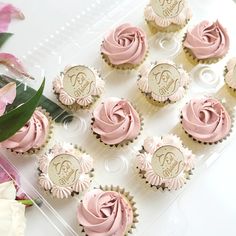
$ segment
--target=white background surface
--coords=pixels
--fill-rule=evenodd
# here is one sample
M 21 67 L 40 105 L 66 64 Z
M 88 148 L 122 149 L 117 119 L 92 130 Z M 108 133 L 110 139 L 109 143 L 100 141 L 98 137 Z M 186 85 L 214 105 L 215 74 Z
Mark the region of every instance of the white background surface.
M 236 189 L 235 187 L 236 173 L 235 169 L 236 165 L 236 159 L 235 150 L 236 140 L 227 147 L 222 155 L 203 173 L 189 182 L 184 192 L 174 203 L 159 219 L 152 228 L 147 229 L 145 236 L 153 235 L 166 236 L 180 236 L 203 236 L 208 235 L 221 236 L 223 235 L 232 236 L 236 235 L 236 229 L 235 225 L 236 219 Z M 26 17 L 25 21 L 13 21 L 9 31 L 16 33 L 4 46 L 2 50 L 6 52 L 11 52 L 21 58 L 30 50 L 32 52 L 35 46 L 47 38 L 58 29 L 66 22 L 77 14 L 83 12 L 89 5 L 89 1 L 75 0 L 49 0 L 34 1 L 30 0 L 10 0 L 23 11 Z M 35 231 L 34 236 L 41 235 L 40 229 L 38 228 L 38 224 L 43 225 L 43 220 L 34 211 L 34 215 L 29 215 L 31 218 L 30 222 L 34 222 Z M 221 14 L 225 14 L 219 11 L 219 6 L 208 11 L 210 16 L 212 10 L 215 15 L 217 11 Z M 216 4 L 221 4 L 223 10 L 224 6 L 223 1 L 216 1 Z M 51 228 L 48 235 L 54 235 Z M 234 39 L 230 39 L 232 43 L 235 43 Z M 236 21 L 232 20 L 232 25 Z M 204 0 L 206 2 L 211 0 Z

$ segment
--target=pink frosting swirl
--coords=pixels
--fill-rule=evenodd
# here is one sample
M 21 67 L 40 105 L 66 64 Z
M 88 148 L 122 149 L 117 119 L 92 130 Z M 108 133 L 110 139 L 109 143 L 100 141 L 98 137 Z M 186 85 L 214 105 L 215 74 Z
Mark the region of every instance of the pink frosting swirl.
M 29 121 L 15 134 L 13 136 L 1 143 L 2 147 L 4 147 L 12 150 L 16 152 L 20 152 L 21 153 L 29 151 L 31 149 L 35 149 L 39 148 L 43 145 L 46 140 L 49 130 L 49 121 L 47 117 L 40 111 L 36 109 Z
M 220 24 L 218 20 L 217 21 L 211 24 L 211 23 L 207 21 L 203 21 L 197 25 L 190 31 L 188 31 L 187 36 L 184 42 L 184 46 L 189 49 L 190 49 L 193 54 L 197 59 L 201 59 L 218 58 L 222 57 L 228 52 L 229 48 L 230 40 L 229 42 L 229 37 L 225 28 Z
M 130 24 L 126 23 L 121 25 L 115 29 L 110 32 L 105 38 L 101 47 L 101 52 L 106 55 L 111 63 L 115 65 L 119 65 L 127 63 L 132 64 L 137 64 L 141 63 L 145 56 L 147 49 L 147 42 L 146 35 L 143 30 Z
M 230 116 L 222 104 L 218 100 L 211 98 L 203 98 L 199 99 L 193 99 L 187 104 L 186 104 L 182 110 L 182 123 L 184 130 L 194 138 L 200 141 L 209 143 L 213 143 L 218 141 L 226 137 L 230 131 L 231 127 L 231 120 Z
M 138 112 L 134 109 L 132 105 L 127 101 L 119 98 L 112 97 L 109 98 L 103 103 L 96 107 L 93 113 L 94 118 L 94 122 L 92 126 L 93 131 L 97 134 L 100 135 L 100 139 L 106 144 L 113 145 L 121 143 L 124 141 L 131 140 L 137 137 L 139 133 L 141 128 L 141 124 Z
M 78 221 L 83 227 L 87 235 L 92 236 L 108 236 L 112 235 L 116 236 L 120 236 L 124 235 L 128 228 L 132 223 L 133 219 L 133 213 L 132 209 L 122 195 L 116 192 L 112 191 L 104 191 L 99 189 L 95 189 L 85 194 L 83 201 L 80 204 L 78 208 L 78 216 L 77 214 Z

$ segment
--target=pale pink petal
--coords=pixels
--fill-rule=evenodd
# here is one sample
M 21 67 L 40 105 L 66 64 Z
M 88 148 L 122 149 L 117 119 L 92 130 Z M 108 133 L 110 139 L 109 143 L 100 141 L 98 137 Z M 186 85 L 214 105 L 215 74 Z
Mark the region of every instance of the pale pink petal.
M 24 15 L 23 14 L 19 9 L 15 7 L 11 4 L 0 3 L 0 32 L 5 32 L 7 30 L 12 18 L 23 19 L 24 19 Z
M 15 73 L 19 75 L 22 75 L 31 78 L 33 78 L 27 73 L 19 59 L 13 55 L 8 53 L 0 53 L 0 64 L 4 65 L 10 70 Z

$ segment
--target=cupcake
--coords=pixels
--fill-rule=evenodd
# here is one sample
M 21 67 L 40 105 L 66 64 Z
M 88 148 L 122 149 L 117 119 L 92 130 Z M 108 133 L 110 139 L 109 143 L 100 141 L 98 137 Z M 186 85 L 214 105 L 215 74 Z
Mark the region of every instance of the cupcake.
M 146 66 L 146 65 L 141 68 L 139 72 L 139 78 L 137 82 L 139 90 L 146 95 L 148 99 L 161 104 L 166 103 L 172 103 L 177 101 L 181 99 L 185 95 L 190 79 L 188 73 L 180 66 L 175 65 L 172 61 L 161 61 L 159 62 L 152 63 Z
M 217 143 L 222 140 L 226 138 L 229 134 L 231 130 L 232 124 L 231 118 L 228 112 L 222 104 L 217 99 L 209 97 L 205 97 L 199 98 L 192 99 L 183 107 L 182 112 L 182 126 L 186 133 L 188 134 L 195 140 L 205 144 L 210 144 Z
M 218 20 L 215 22 L 211 23 L 207 21 L 203 21 L 187 32 L 183 44 L 184 50 L 186 54 L 191 61 L 195 63 L 215 63 L 226 55 L 229 49 L 230 40 L 226 29 L 222 26 Z
M 224 78 L 225 76 L 225 82 L 228 87 L 235 91 L 236 91 L 236 68 L 235 70 L 236 66 L 236 58 L 231 58 L 228 62 L 225 69 L 225 73 Z
M 128 233 L 132 233 L 132 229 L 135 228 L 135 223 L 137 223 L 137 215 L 135 206 L 135 202 L 133 201 L 133 197 L 129 195 L 129 193 L 119 187 L 112 187 L 108 187 L 97 189 L 92 190 L 86 193 L 83 199 L 80 203 L 78 207 L 77 215 L 78 223 L 82 226 L 84 234 L 88 236 L 93 236 L 98 235 L 105 236 L 109 236 L 113 235 L 122 236 L 128 235 Z
M 40 150 L 48 141 L 51 135 L 52 131 L 51 132 L 52 126 L 52 120 L 48 113 L 44 110 L 42 108 L 38 107 L 34 112 L 32 116 L 28 122 L 19 130 L 12 136 L 6 140 L 2 142 L 1 141 L 1 146 L 7 149 L 9 149 L 13 152 L 22 154 L 27 152 L 28 153 L 34 153 Z
M 100 139 L 100 141 L 107 145 L 113 146 L 113 145 L 117 146 L 120 145 L 122 146 L 127 144 L 137 138 L 141 130 L 142 122 L 139 114 L 131 104 L 127 100 L 114 97 L 110 97 L 104 102 L 97 106 L 93 112 L 92 125 L 92 130 L 95 135 Z
M 164 0 L 160 1 L 154 0 L 150 0 L 150 2 L 146 7 L 144 12 L 144 16 L 146 21 L 147 22 L 150 29 L 153 33 L 155 33 L 159 31 L 170 32 L 177 31 L 184 27 L 192 17 L 192 12 L 187 3 L 187 1 L 178 0 L 174 1 L 166 1 Z
M 104 82 L 101 78 L 100 75 L 96 69 L 81 65 L 74 66 L 69 66 L 65 67 L 64 72 L 57 76 L 53 82 L 53 90 L 58 96 L 59 101 L 64 105 L 68 106 L 71 108 L 87 108 L 94 103 L 97 99 L 102 93 L 104 89 Z
M 190 150 L 183 146 L 182 142 L 178 136 L 170 134 L 163 137 L 149 137 L 144 140 L 143 148 L 136 157 L 136 165 L 142 178 L 146 179 L 146 183 L 153 187 L 171 190 L 175 190 L 179 189 L 184 186 L 192 172 L 194 168 L 195 156 Z
M 39 183 L 44 190 L 50 192 L 54 198 L 62 199 L 67 198 L 71 196 L 75 193 L 78 194 L 87 190 L 90 186 L 93 168 L 93 159 L 88 154 L 74 146 L 70 144 L 57 144 L 52 147 L 48 152 L 40 156 L 38 160 L 39 166 Z
M 110 65 L 118 69 L 132 69 L 140 65 L 144 60 L 146 56 L 148 51 L 148 47 L 147 38 L 145 33 L 142 29 L 132 25 L 128 23 L 119 26 L 111 31 L 104 39 L 101 46 L 101 53 L 104 60 Z

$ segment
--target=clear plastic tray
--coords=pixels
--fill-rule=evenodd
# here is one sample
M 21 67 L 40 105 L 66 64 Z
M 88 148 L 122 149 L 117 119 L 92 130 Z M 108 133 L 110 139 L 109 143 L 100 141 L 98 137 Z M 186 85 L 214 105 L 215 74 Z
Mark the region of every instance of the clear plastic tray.
M 138 1 L 124 0 L 118 1 L 99 0 L 91 2 L 91 6 L 84 13 L 73 18 L 25 56 L 24 61 L 32 75 L 37 77 L 36 81 L 29 81 L 29 85 L 36 88 L 40 85 L 42 77 L 46 76 L 46 82 L 45 95 L 57 103 L 56 97 L 52 91 L 52 80 L 69 64 L 82 64 L 95 67 L 100 71 L 106 83 L 105 92 L 99 100 L 99 102 L 110 96 L 115 96 L 127 98 L 135 104 L 144 117 L 144 130 L 135 142 L 124 148 L 111 148 L 100 143 L 91 132 L 90 125 L 92 110 L 82 110 L 73 114 L 74 119 L 71 123 L 55 124 L 53 137 L 45 150 L 51 147 L 55 141 L 69 142 L 80 145 L 94 158 L 95 176 L 91 187 L 102 185 L 118 185 L 123 187 L 133 195 L 137 205 L 139 216 L 139 222 L 132 235 L 154 235 L 157 231 L 155 227 L 155 222 L 160 221 L 167 210 L 171 205 L 184 191 L 191 183 L 191 179 L 183 189 L 171 192 L 163 192 L 152 189 L 138 176 L 134 162 L 134 157 L 142 145 L 144 138 L 151 135 L 157 136 L 172 133 L 179 135 L 186 146 L 192 150 L 197 156 L 196 168 L 194 172 L 193 179 L 212 165 L 235 136 L 234 129 L 228 139 L 216 145 L 205 145 L 194 142 L 185 134 L 180 125 L 180 112 L 182 107 L 190 98 L 200 95 L 213 95 L 228 104 L 235 115 L 236 99 L 229 94 L 223 82 L 223 72 L 227 59 L 236 52 L 232 42 L 230 52 L 225 59 L 215 65 L 194 67 L 186 59 L 181 49 L 181 42 L 186 29 L 174 34 L 163 34 L 151 35 L 144 21 L 143 10 L 148 1 L 142 0 Z M 150 47 L 148 61 L 153 61 L 167 57 L 182 65 L 192 75 L 193 79 L 187 94 L 181 101 L 161 108 L 149 104 L 139 91 L 136 85 L 137 75 L 137 70 L 128 71 L 118 71 L 111 68 L 104 63 L 100 55 L 100 47 L 104 34 L 116 25 L 125 22 L 130 22 L 143 28 L 148 34 Z M 42 210 L 60 230 L 65 235 L 80 235 L 80 231 L 76 217 L 77 202 L 84 197 L 80 195 L 66 200 L 56 200 L 41 189 L 37 182 L 37 155 L 27 156 L 15 156 L 7 151 L 7 157 L 20 173 L 23 179 L 27 192 L 35 194 L 42 199 L 44 203 Z M 233 2 L 229 0 L 224 2 L 224 8 L 227 13 L 227 17 L 219 13 L 222 6 L 221 1 L 208 0 L 204 2 L 204 10 L 200 1 L 194 0 L 188 2 L 193 10 L 194 16 L 187 28 L 204 19 L 214 20 L 219 18 L 223 25 L 228 29 L 231 39 L 236 38 L 236 33 L 230 20 L 234 17 L 236 7 Z M 178 227 L 177 215 L 168 219 L 168 224 Z M 162 230 L 163 235 L 167 235 L 169 231 L 168 226 Z M 179 231 L 184 230 L 180 227 Z

